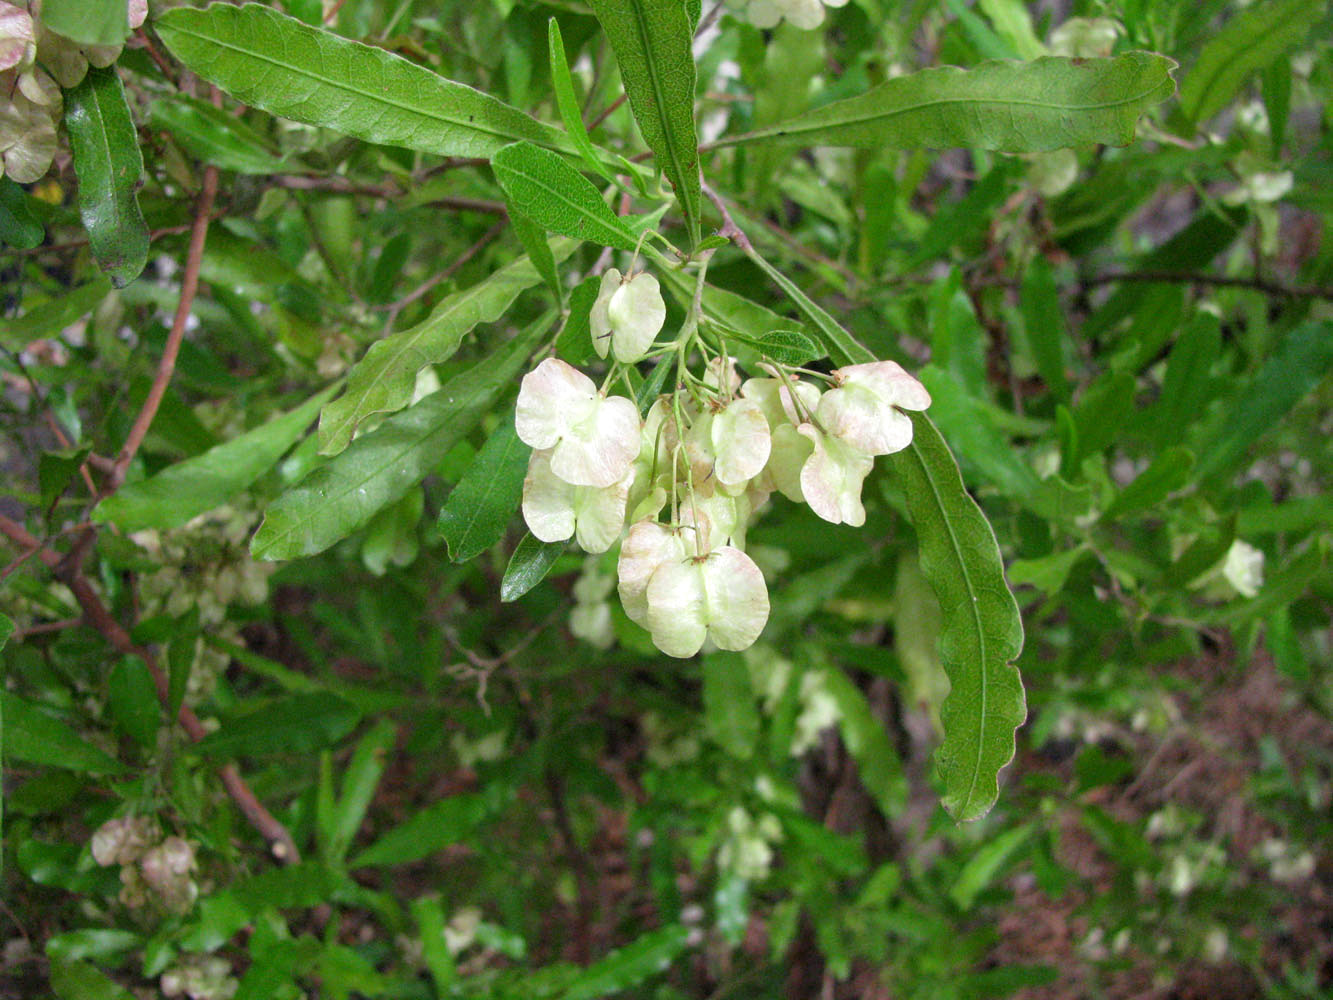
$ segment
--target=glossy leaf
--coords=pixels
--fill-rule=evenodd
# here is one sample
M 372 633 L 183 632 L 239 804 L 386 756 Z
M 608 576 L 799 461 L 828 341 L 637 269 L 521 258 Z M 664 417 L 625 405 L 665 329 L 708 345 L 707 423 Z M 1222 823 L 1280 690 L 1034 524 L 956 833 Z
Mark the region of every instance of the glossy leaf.
M 95 258 L 117 287 L 123 287 L 140 275 L 148 257 L 149 233 L 136 196 L 143 181 L 143 162 L 138 143 L 138 138 L 115 67 L 90 69 L 81 84 L 65 92 L 65 120 L 79 183 L 79 210 Z
M 147 528 L 166 530 L 179 527 L 200 514 L 224 504 L 268 472 L 309 427 L 324 404 L 336 390 L 336 386 L 328 388 L 296 408 L 201 454 L 166 468 L 147 479 L 129 483 L 97 505 L 92 514 L 93 522 L 112 524 L 128 533 Z
M 632 252 L 638 241 L 622 219 L 613 212 L 593 185 L 558 154 L 525 141 L 507 146 L 493 156 L 492 163 L 496 176 L 510 203 L 544 229 L 551 232 Z
M 558 144 L 557 131 L 486 94 L 447 79 L 383 49 L 354 42 L 310 26 L 260 4 L 238 6 L 216 3 L 204 9 L 179 8 L 166 12 L 154 24 L 171 53 L 194 72 L 223 88 L 243 103 L 297 121 L 325 127 L 368 142 L 395 145 L 444 156 L 485 157 L 519 138 L 546 144 Z
M 702 194 L 694 113 L 696 74 L 692 50 L 693 30 L 683 3 L 672 0 L 591 0 L 591 5 L 615 53 L 627 97 L 640 131 L 661 169 L 674 188 L 684 216 L 691 247 L 699 242 Z
M 66 724 L 43 712 L 36 706 L 15 694 L 0 689 L 0 715 L 3 719 L 4 754 L 7 759 L 64 768 L 77 772 L 100 775 L 117 774 L 124 770 L 121 764 L 81 738 Z
M 465 562 L 485 551 L 501 539 L 519 504 L 531 449 L 520 441 L 515 431 L 514 413 L 506 413 L 462 478 L 451 492 L 439 515 L 438 530 L 446 542 L 450 558 L 455 562 Z
M 285 162 L 273 152 L 265 140 L 236 117 L 206 102 L 184 95 L 178 95 L 175 99 L 154 101 L 150 104 L 149 119 L 153 126 L 170 132 L 185 151 L 199 161 L 242 174 L 265 175 L 281 172 Z
M 789 120 L 742 135 L 718 140 L 723 145 L 771 141 L 864 148 L 977 147 L 1013 152 L 1036 152 L 1089 143 L 1125 145 L 1132 141 L 1139 116 L 1174 93 L 1173 61 L 1153 53 L 1133 52 L 1118 57 L 1075 60 L 1049 56 L 1028 62 L 989 61 L 970 69 L 936 67 L 891 79 L 861 95 L 833 102 Z
M 1230 102 L 1251 74 L 1268 66 L 1290 49 L 1307 42 L 1311 31 L 1323 15 L 1327 5 L 1321 0 L 1270 0 L 1242 10 L 1209 37 L 1181 85 L 1180 106 L 1186 118 L 1194 124 L 1211 118 Z
M 502 602 L 509 603 L 519 599 L 544 579 L 560 555 L 565 551 L 566 542 L 545 543 L 537 539 L 529 532 L 521 539 L 509 561 L 502 579 L 500 594 Z
M 1023 628 L 1017 605 L 1004 579 L 1003 564 L 994 532 L 978 505 L 966 492 L 954 458 L 927 415 L 910 413 L 914 428 L 912 445 L 888 459 L 889 469 L 901 485 L 918 539 L 921 568 L 940 601 L 943 618 L 941 657 L 952 688 L 940 711 L 946 735 L 936 758 L 945 782 L 944 808 L 959 822 L 985 816 L 998 796 L 998 772 L 1012 760 L 1015 750 L 1014 732 L 1027 715 L 1020 673 L 1012 664 L 1023 647 Z M 751 257 L 820 331 L 835 361 L 845 363 L 874 362 L 874 356 L 775 267 L 753 251 Z
M 320 552 L 368 522 L 373 515 L 418 485 L 439 457 L 470 432 L 499 395 L 508 390 L 551 325 L 554 315 L 548 314 L 475 366 L 455 376 L 434 393 L 357 440 L 333 461 L 315 470 L 266 509 L 265 519 L 250 544 L 253 556 L 264 559 L 288 559 Z
M 539 273 L 527 258 L 519 258 L 475 285 L 452 294 L 439 302 L 425 320 L 410 328 L 375 342 L 349 374 L 345 393 L 325 407 L 320 416 L 319 445 L 320 454 L 337 454 L 347 447 L 357 427 L 372 414 L 398 411 L 409 404 L 414 393 L 417 375 L 424 367 L 445 361 L 455 353 L 465 336 L 479 325 L 498 321 L 523 291 L 541 281 Z M 557 260 L 563 260 L 574 248 L 568 241 L 557 241 L 553 251 Z
M 116 46 L 124 42 L 130 31 L 125 0 L 44 0 L 41 8 L 40 19 L 46 28 L 81 45 Z

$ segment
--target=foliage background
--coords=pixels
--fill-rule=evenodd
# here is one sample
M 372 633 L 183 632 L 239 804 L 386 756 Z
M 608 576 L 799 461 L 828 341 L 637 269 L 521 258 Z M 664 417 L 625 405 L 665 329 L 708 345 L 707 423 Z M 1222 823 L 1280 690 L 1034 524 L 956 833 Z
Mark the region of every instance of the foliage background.
M 704 7 L 697 108 L 704 174 L 763 256 L 874 352 L 917 370 L 936 400 L 930 411 L 994 529 L 1024 617 L 1028 718 L 994 810 L 963 826 L 944 814 L 932 754 L 941 740 L 940 606 L 921 571 L 898 477 L 871 479 L 865 529 L 832 528 L 780 500 L 751 533 L 751 552 L 770 574 L 773 619 L 753 651 L 669 662 L 611 605 L 614 643 L 601 649 L 570 634 L 578 615 L 601 615 L 595 567 L 570 551 L 519 601 L 500 600 L 518 523 L 471 562 L 452 562 L 436 519 L 506 410 L 556 297 L 535 273 L 510 292 L 473 294 L 532 245 L 511 225 L 488 155 L 431 155 L 274 117 L 209 88 L 210 70 L 157 25 L 166 3 L 89 88 L 123 85 L 143 163 L 147 270 L 113 291 L 91 204 L 75 122 L 49 176 L 26 187 L 0 179 L 6 562 L 0 608 L 16 628 L 4 650 L 4 937 L 0 989 L 13 996 L 118 997 L 187 987 L 197 996 L 771 997 L 1325 996 L 1333 980 L 1329 529 L 1330 327 L 1329 25 L 1325 4 L 1150 0 L 1037 4 L 861 1 L 831 10 L 819 31 L 753 29 L 739 10 Z M 1178 61 L 1179 96 L 1145 110 L 1135 143 L 1012 157 L 988 150 L 718 144 L 923 67 L 1041 56 L 1070 17 L 1115 19 L 1114 51 L 1158 51 Z M 308 557 L 265 563 L 261 516 L 325 460 L 311 422 L 374 343 L 436 317 L 455 295 L 471 309 L 453 354 L 398 388 L 395 409 L 479 363 L 492 378 L 472 420 L 418 452 L 404 489 L 367 519 L 348 518 Z M 557 18 L 578 96 L 597 146 L 634 159 L 645 150 L 599 24 L 582 3 L 290 2 L 272 8 L 390 52 L 556 123 L 547 19 Z M 109 820 L 135 816 L 191 845 L 196 866 L 164 880 L 186 896 L 141 895 L 143 860 L 99 866 L 89 840 Z M 799 323 L 791 302 L 748 257 L 726 246 L 708 268 L 709 283 Z M 152 426 L 117 471 L 177 318 L 185 335 Z M 612 259 L 586 243 L 563 251 L 562 287 Z M 198 295 L 184 292 L 191 232 L 204 226 Z M 195 726 L 165 726 L 160 701 L 191 708 Z M 237 780 L 268 807 L 238 809 Z M 651 212 L 651 190 L 617 209 Z M 703 203 L 704 236 L 725 221 Z M 678 212 L 663 230 L 687 244 Z

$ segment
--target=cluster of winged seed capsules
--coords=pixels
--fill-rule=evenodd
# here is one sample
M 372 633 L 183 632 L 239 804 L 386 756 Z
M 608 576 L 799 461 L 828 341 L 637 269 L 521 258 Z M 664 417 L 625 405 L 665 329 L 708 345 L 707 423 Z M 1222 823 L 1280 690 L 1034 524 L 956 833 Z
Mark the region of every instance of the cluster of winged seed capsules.
M 745 551 L 746 527 L 774 491 L 808 506 L 825 521 L 860 526 L 866 520 L 860 492 L 876 456 L 903 450 L 912 442 L 912 422 L 902 410 L 925 410 L 931 400 L 923 385 L 892 361 L 850 365 L 826 374 L 761 362 L 757 376 L 743 380 L 731 358 L 711 352 L 701 338 L 657 349 L 656 354 L 694 348 L 705 357 L 699 376 L 679 364 L 675 390 L 656 399 L 643 417 L 633 401 L 598 388 L 588 376 L 561 360 L 549 357 L 523 378 L 516 408 L 516 434 L 533 450 L 524 484 L 522 510 L 531 534 L 547 543 L 574 538 L 587 553 L 603 553 L 619 543 L 618 590 L 627 617 L 648 630 L 655 646 L 668 655 L 689 658 L 708 640 L 723 650 L 744 650 L 756 640 L 768 619 L 769 601 L 763 574 Z M 645 273 L 628 275 L 607 271 L 589 319 L 597 353 L 628 366 L 650 354 L 667 315 L 656 279 Z
M 46 173 L 58 148 L 57 129 L 62 116 L 62 91 L 80 84 L 91 65 L 99 68 L 111 65 L 120 56 L 121 45 L 81 45 L 47 28 L 41 19 L 41 0 L 18 4 L 0 0 L 0 174 L 20 183 L 34 183 Z M 142 25 L 147 15 L 147 0 L 127 0 L 127 24 L 132 30 Z

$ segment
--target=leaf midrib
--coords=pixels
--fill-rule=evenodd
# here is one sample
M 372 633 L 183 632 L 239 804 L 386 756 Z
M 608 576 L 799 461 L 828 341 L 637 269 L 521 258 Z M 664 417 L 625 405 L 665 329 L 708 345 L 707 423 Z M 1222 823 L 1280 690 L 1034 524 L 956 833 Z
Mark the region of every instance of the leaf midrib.
M 959 806 L 959 817 L 966 816 L 981 773 L 987 730 L 988 677 L 987 636 L 981 617 L 979 603 L 972 581 L 967 562 L 963 557 L 960 543 L 933 476 L 914 438 L 909 448 L 930 488 L 937 512 L 946 529 L 952 551 L 963 580 L 972 610 L 973 621 L 977 635 L 980 670 L 980 723 L 978 730 L 977 749 L 966 797 Z
M 513 166 L 503 162 L 497 163 L 493 160 L 493 166 L 498 170 L 503 170 L 514 176 L 524 179 L 569 207 L 577 214 L 592 222 L 606 234 L 614 236 L 622 242 L 612 244 L 621 249 L 631 249 L 634 243 L 627 230 L 621 231 L 614 222 L 615 216 L 609 216 L 610 208 L 603 202 L 597 202 L 608 211 L 608 218 L 599 217 L 593 210 L 572 200 L 562 191 L 552 187 L 534 173 L 522 171 Z
M 318 74 L 305 67 L 298 67 L 253 49 L 243 47 L 180 25 L 166 25 L 169 29 L 270 65 L 319 82 L 337 90 L 357 95 L 392 108 L 430 120 L 448 124 L 467 131 L 477 132 L 505 140 L 534 139 L 529 135 L 522 135 L 486 127 L 474 121 L 463 121 L 444 114 L 433 113 Z M 470 91 L 482 97 L 488 96 L 465 85 L 440 77 L 408 60 L 399 60 L 413 71 L 435 76 L 447 89 L 455 87 Z M 531 119 L 537 131 L 543 131 L 543 123 Z M 384 57 L 398 59 L 390 53 L 384 53 Z M 337 40 L 355 46 L 343 38 Z M 517 109 L 505 109 L 521 114 Z
M 676 145 L 676 136 L 668 117 L 666 104 L 652 47 L 650 43 L 650 33 L 642 7 L 642 0 L 632 0 L 633 14 L 644 54 L 644 59 L 653 90 L 657 115 L 663 136 L 663 141 L 671 161 L 673 175 L 679 179 L 681 189 L 676 193 L 688 220 L 694 225 L 697 215 L 697 204 L 692 197 L 693 191 L 690 180 L 682 166 Z
M 857 117 L 791 127 L 779 124 L 733 137 L 719 139 L 714 145 L 731 145 L 758 138 L 780 137 L 836 128 L 854 127 L 942 106 L 968 104 L 1032 107 L 1062 112 L 1087 111 L 1100 111 L 1120 108 L 1143 101 L 1161 87 L 1161 83 L 1123 100 L 1093 104 L 1061 104 L 1019 99 L 971 98 L 941 98 Z

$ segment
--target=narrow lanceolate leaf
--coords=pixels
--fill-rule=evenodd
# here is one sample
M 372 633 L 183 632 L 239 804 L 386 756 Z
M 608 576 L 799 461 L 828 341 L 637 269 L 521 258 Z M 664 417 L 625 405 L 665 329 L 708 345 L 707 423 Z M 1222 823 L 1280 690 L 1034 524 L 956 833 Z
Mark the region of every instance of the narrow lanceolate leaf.
M 566 542 L 544 543 L 534 537 L 531 533 L 527 533 L 517 546 L 508 563 L 501 584 L 501 602 L 507 603 L 517 600 L 538 584 L 547 574 L 566 547 Z
M 699 241 L 702 194 L 694 113 L 696 73 L 692 50 L 693 30 L 684 4 L 676 0 L 591 0 L 591 5 L 615 53 L 628 100 L 640 130 L 655 159 L 674 188 L 686 222 L 691 248 Z
M 1180 97 L 1181 108 L 1189 122 L 1206 121 L 1228 104 L 1248 77 L 1271 64 L 1289 49 L 1306 42 L 1312 29 L 1322 16 L 1326 5 L 1322 0 L 1272 0 L 1253 6 L 1239 13 L 1214 34 L 1204 46 L 1181 86 Z
M 1114 57 L 1076 60 L 1050 56 L 1027 62 L 993 61 L 968 69 L 937 67 L 889 80 L 863 94 L 829 104 L 805 114 L 744 135 L 722 138 L 720 145 L 776 141 L 806 145 L 837 145 L 863 148 L 978 147 L 1013 152 L 1035 152 L 1090 143 L 1125 145 L 1133 140 L 1139 116 L 1174 93 L 1173 61 L 1155 53 L 1133 52 Z
M 89 283 L 67 291 L 58 297 L 34 307 L 21 316 L 5 320 L 0 326 L 0 344 L 12 351 L 19 351 L 34 340 L 56 336 L 97 307 L 112 289 L 107 279 L 99 277 Z
M 288 559 L 320 552 L 367 523 L 375 513 L 397 500 L 420 481 L 444 453 L 471 431 L 498 396 L 508 390 L 553 322 L 554 314 L 548 314 L 520 333 L 497 352 L 457 376 L 411 408 L 386 420 L 383 425 L 352 443 L 339 457 L 314 471 L 270 506 L 250 546 L 253 556 L 264 559 Z
M 913 441 L 907 449 L 889 457 L 889 469 L 901 485 L 918 539 L 920 567 L 939 599 L 942 615 L 940 653 L 952 688 L 940 711 L 946 738 L 936 756 L 945 784 L 944 807 L 959 821 L 983 817 L 998 796 L 998 772 L 1011 761 L 1015 751 L 1014 732 L 1027 716 L 1020 674 L 1012 664 L 1022 650 L 1023 628 L 1017 605 L 1006 583 L 998 543 L 985 516 L 963 486 L 957 464 L 935 426 L 924 413 L 909 413 L 914 425 Z M 751 259 L 782 288 L 801 312 L 817 327 L 838 363 L 874 362 L 873 355 L 774 266 L 751 250 Z
M 66 106 L 65 121 L 69 133 L 75 169 L 79 183 L 79 208 L 95 259 L 117 287 L 123 287 L 140 275 L 146 261 L 150 236 L 137 199 L 137 191 L 143 182 L 143 164 L 137 136 L 115 67 L 91 69 L 79 85 L 65 93 Z
M 283 160 L 272 151 L 262 137 L 226 111 L 187 95 L 177 95 L 170 101 L 154 101 L 150 107 L 149 118 L 153 126 L 170 132 L 185 151 L 201 162 L 243 174 L 262 175 L 280 172 L 283 168 Z
M 470 288 L 455 293 L 442 300 L 425 320 L 413 327 L 376 342 L 349 374 L 346 392 L 322 411 L 319 428 L 319 452 L 333 455 L 345 449 L 361 422 L 373 414 L 398 411 L 411 402 L 417 374 L 426 366 L 446 361 L 457 350 L 464 336 L 479 325 L 496 321 L 508 310 L 520 293 L 541 280 L 538 271 L 527 258 L 519 258 Z M 561 240 L 552 247 L 555 260 L 564 260 L 574 246 Z
M 448 498 L 439 515 L 438 528 L 447 545 L 450 557 L 455 562 L 464 562 L 487 550 L 501 538 L 519 503 L 531 449 L 520 441 L 515 430 L 514 413 L 508 411 Z
M 10 692 L 0 690 L 0 714 L 3 718 L 4 755 L 6 759 L 58 767 L 89 774 L 118 774 L 124 770 L 123 766 L 101 750 L 85 741 L 64 723 L 47 714 L 36 705 Z
M 549 245 L 546 232 L 542 227 L 509 204 L 508 209 L 510 223 L 523 249 L 542 279 L 555 295 L 559 304 L 563 304 L 563 290 L 555 261 Z
M 114 46 L 123 43 L 129 33 L 127 3 L 123 0 L 46 0 L 42 5 L 40 18 L 46 28 L 82 45 Z
M 570 139 L 587 166 L 599 174 L 608 182 L 614 182 L 613 174 L 602 162 L 593 146 L 585 128 L 579 103 L 576 96 L 561 32 L 557 19 L 553 17 L 548 22 L 548 50 L 552 83 L 558 110 Z
M 509 142 L 525 138 L 542 144 L 559 144 L 559 132 L 486 94 L 447 79 L 380 48 L 349 41 L 258 4 L 235 6 L 217 3 L 203 9 L 179 8 L 166 12 L 154 25 L 171 52 L 193 71 L 249 105 L 294 120 L 328 128 L 370 142 L 400 146 L 438 155 L 487 157 Z
M 97 505 L 92 514 L 93 522 L 113 524 L 127 533 L 147 528 L 167 530 L 181 526 L 193 518 L 226 502 L 267 473 L 306 430 L 337 387 L 329 387 L 295 409 L 190 459 L 165 468 L 150 478 L 127 484 Z
M 559 996 L 560 1000 L 591 1000 L 621 993 L 665 971 L 686 946 L 693 932 L 683 925 L 673 924 L 645 933 L 628 945 L 616 950 L 579 972 Z
M 890 457 L 890 470 L 902 486 L 919 542 L 921 568 L 939 598 L 943 619 L 940 654 L 952 688 L 939 713 L 946 736 L 935 757 L 945 783 L 944 808 L 961 822 L 985 816 L 998 796 L 998 772 L 1012 760 L 1015 750 L 1014 733 L 1027 715 L 1020 673 L 1012 663 L 1022 650 L 1023 630 L 1017 605 L 1006 583 L 998 545 L 990 523 L 964 488 L 956 462 L 937 430 L 924 414 L 911 413 L 915 433 L 909 448 Z
M 527 142 L 521 142 L 504 147 L 491 160 L 497 179 L 511 204 L 535 223 L 548 231 L 629 251 L 636 249 L 637 240 L 623 220 L 617 216 L 605 202 L 595 186 L 557 154 Z

